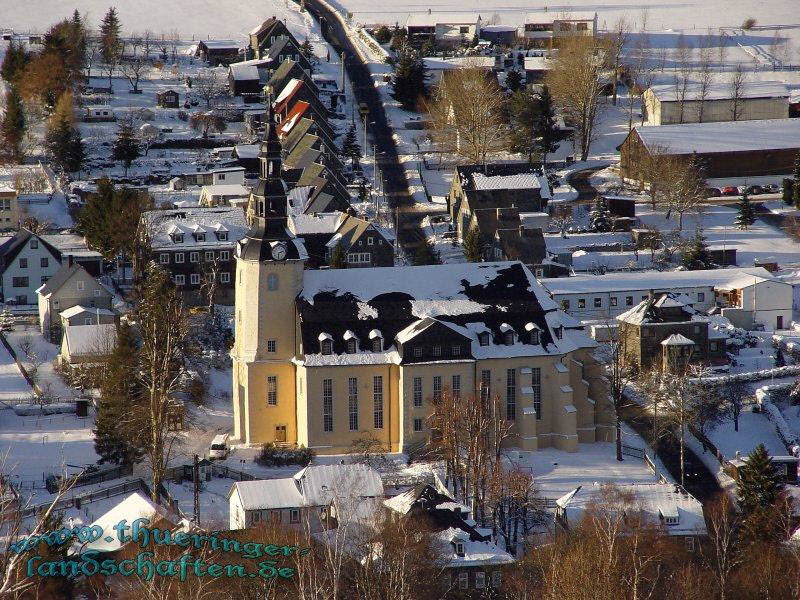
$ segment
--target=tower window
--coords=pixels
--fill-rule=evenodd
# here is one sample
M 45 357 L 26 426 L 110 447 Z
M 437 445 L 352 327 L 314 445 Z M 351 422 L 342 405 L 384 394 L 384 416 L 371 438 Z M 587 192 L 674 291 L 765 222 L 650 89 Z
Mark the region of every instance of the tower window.
M 378 337 L 374 337 L 372 341 L 372 351 L 375 352 L 381 352 L 382 350 L 382 338 Z
M 355 338 L 351 338 L 347 340 L 347 352 L 348 354 L 352 354 L 356 353 L 357 349 L 357 344 Z
M 331 355 L 332 353 L 332 341 L 329 339 L 324 339 L 321 343 L 321 353 L 324 355 Z
M 269 291 L 277 291 L 279 288 L 279 282 L 277 274 L 268 274 L 267 281 L 267 287 Z

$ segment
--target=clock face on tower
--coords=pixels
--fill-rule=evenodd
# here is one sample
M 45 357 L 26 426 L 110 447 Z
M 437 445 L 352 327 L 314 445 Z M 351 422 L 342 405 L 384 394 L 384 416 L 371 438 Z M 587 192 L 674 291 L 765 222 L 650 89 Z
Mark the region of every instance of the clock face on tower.
M 272 252 L 272 257 L 276 260 L 282 260 L 286 258 L 287 252 L 286 244 L 281 242 L 275 244 L 272 249 L 271 254 Z

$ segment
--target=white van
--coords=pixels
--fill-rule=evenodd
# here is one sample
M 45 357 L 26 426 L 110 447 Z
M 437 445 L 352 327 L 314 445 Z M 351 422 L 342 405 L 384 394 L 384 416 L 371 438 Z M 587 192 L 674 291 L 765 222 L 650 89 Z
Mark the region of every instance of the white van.
M 222 459 L 226 458 L 229 452 L 228 440 L 229 434 L 219 434 L 212 439 L 209 451 L 209 459 Z

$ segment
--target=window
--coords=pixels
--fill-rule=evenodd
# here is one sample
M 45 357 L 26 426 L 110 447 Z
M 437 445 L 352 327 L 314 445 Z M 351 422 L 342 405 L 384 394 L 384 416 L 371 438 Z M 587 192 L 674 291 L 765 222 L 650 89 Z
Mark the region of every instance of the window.
M 542 415 L 541 392 L 541 368 L 531 368 L 531 384 L 533 404 L 537 420 L 540 420 Z
M 200 275 L 198 274 L 190 274 L 190 283 L 193 285 L 198 285 L 200 282 Z
M 697 294 L 697 298 L 698 302 L 704 302 L 705 300 L 705 293 L 703 292 L 698 292 Z
M 175 275 L 174 277 L 174 281 L 175 285 L 185 285 L 185 275 L 181 274 L 182 275 Z
M 270 353 L 275 353 L 277 344 L 276 340 L 268 340 L 267 343 L 267 352 Z
M 374 245 L 374 238 L 372 237 L 368 237 L 367 240 L 367 245 Z
M 300 510 L 298 509 L 290 509 L 289 514 L 289 522 L 292 523 L 299 523 L 300 521 Z
M 452 375 L 452 392 L 453 398 L 457 399 L 460 398 L 461 380 L 460 375 Z
M 207 262 L 212 262 L 214 259 L 214 252 L 212 251 L 205 251 L 204 256 L 204 260 Z
M 87 317 L 85 318 L 84 319 L 84 325 L 91 325 L 92 323 L 92 319 L 91 317 Z
M 557 339 L 562 339 L 563 335 L 563 326 L 559 326 L 555 328 L 555 335 Z
M 357 344 L 356 339 L 352 338 L 349 338 L 346 342 L 346 351 L 348 354 L 352 354 L 356 353 L 357 349 Z
M 616 307 L 617 305 L 617 301 L 618 301 L 617 297 L 610 297 L 610 306 L 612 307 Z
M 479 342 L 480 346 L 488 346 L 489 344 L 489 333 L 487 332 L 483 332 L 479 334 Z
M 509 346 L 514 344 L 514 332 L 512 331 L 506 331 L 504 334 L 504 343 Z
M 460 26 L 459 29 L 459 33 L 463 35 L 464 34 L 468 34 L 469 32 L 469 26 Z
M 356 377 L 350 377 L 348 380 L 348 405 L 349 427 L 350 431 L 358 431 L 358 382 Z
M 382 338 L 380 337 L 376 337 L 372 339 L 372 351 L 375 352 L 381 352 L 382 350 Z
M 267 404 L 273 406 L 277 405 L 277 376 L 267 376 Z
M 506 419 L 510 421 L 516 420 L 516 369 L 507 369 L 506 406 Z
M 565 299 L 561 301 L 561 305 L 563 310 L 568 311 L 570 308 L 570 301 Z
M 601 308 L 602 306 L 602 298 L 598 297 L 595 297 L 593 301 L 595 309 L 596 308 Z
M 570 31 L 571 29 L 571 24 L 569 23 L 560 23 L 559 26 L 560 31 Z
M 218 178 L 220 181 L 224 181 L 226 176 L 225 175 L 224 173 L 220 173 L 218 174 Z
M 496 587 L 496 588 L 501 586 L 502 576 L 502 572 L 500 571 L 494 571 L 492 574 L 492 587 Z
M 100 291 L 99 289 L 95 289 L 93 292 L 93 294 L 95 297 L 99 297 L 100 295 Z
M 530 343 L 534 345 L 538 345 L 540 342 L 540 334 L 539 330 L 535 329 L 533 329 L 530 333 Z
M 718 350 L 718 343 L 716 342 L 710 342 L 710 351 L 715 352 Z
M 332 340 L 328 339 L 324 339 L 321 343 L 321 354 L 326 355 L 332 355 Z
M 700 326 L 696 325 L 694 326 L 693 327 L 693 333 L 695 334 L 699 334 L 700 332 Z
M 79 281 L 76 282 L 77 290 L 79 291 L 83 291 L 84 289 L 84 282 L 79 280 Z
M 690 552 L 694 552 L 695 550 L 695 538 L 691 536 L 687 536 L 685 539 L 685 546 L 687 551 Z
M 269 291 L 277 291 L 279 287 L 279 282 L 277 274 L 269 274 L 267 278 L 267 287 Z
M 586 301 L 584 298 L 580 298 L 579 300 L 578 298 L 578 308 L 585 308 L 586 306 Z
M 198 242 L 205 242 L 206 238 L 205 233 L 198 233 L 196 234 L 195 235 L 195 240 Z
M 12 287 L 28 287 L 29 283 L 29 277 L 12 277 Z
M 371 261 L 371 253 L 347 253 L 347 262 L 351 264 L 369 264 Z
M 160 253 L 159 258 L 160 265 L 161 264 L 168 264 L 169 262 L 169 254 L 167 253 Z
M 270 511 L 270 519 L 271 523 L 276 524 L 277 524 L 281 523 L 282 519 L 282 511 L 280 510 L 274 510 Z
M 44 257 L 40 258 L 40 267 L 45 268 L 47 268 L 49 265 L 49 258 L 47 257 Z
M 199 262 L 199 252 L 190 252 L 190 256 L 189 258 L 191 263 L 195 263 Z
M 577 23 L 576 26 L 576 30 L 579 31 L 588 31 L 588 24 L 586 23 Z
M 416 432 L 421 432 L 422 430 L 422 418 L 414 418 L 413 421 L 413 431 Z
M 222 272 L 221 274 L 220 272 L 220 279 L 221 283 L 229 283 L 230 281 L 230 273 L 226 272 Z
M 491 391 L 491 370 L 481 370 L 480 390 L 481 400 L 486 400 L 490 397 Z
M 323 379 L 323 428 L 325 432 L 333 432 L 333 400 L 332 379 Z
M 625 301 L 625 305 L 628 306 L 632 306 L 633 304 L 633 296 L 626 296 Z
M 219 256 L 219 260 L 222 261 L 228 261 L 230 258 L 230 252 L 226 250 L 227 251 L 220 251 Z M 227 239 L 227 234 L 228 233 L 224 234 L 226 239 Z
M 413 403 L 414 407 L 422 407 L 422 377 L 413 377 Z
M 179 252 L 181 253 L 175 253 L 174 258 L 176 263 L 180 264 L 186 262 L 184 261 L 185 257 L 183 252 Z
M 226 232 L 219 232 L 215 235 L 217 235 L 217 239 L 220 241 L 227 241 L 228 239 L 228 233 Z M 225 250 L 225 254 L 228 254 L 227 250 L 226 252 Z M 228 258 L 224 259 L 227 260 L 227 259 Z
M 485 581 L 485 573 L 481 571 L 475 571 L 475 588 L 486 588 Z
M 432 352 L 433 356 L 437 356 L 437 357 L 441 356 L 442 352 L 442 350 L 441 345 L 434 345 L 432 348 Z
M 451 348 L 451 355 L 455 357 L 456 356 L 460 356 L 461 354 L 461 346 L 459 345 L 453 345 Z
M 421 357 L 422 355 L 422 347 L 420 346 L 415 346 L 413 349 L 413 353 L 414 357 Z
M 30 248 L 33 249 L 38 249 L 38 239 L 32 239 L 30 242 Z
M 442 397 L 442 376 L 433 376 L 433 402 L 440 402 Z
M 373 427 L 376 429 L 383 429 L 383 376 L 373 376 Z
M 469 576 L 468 572 L 460 572 L 458 576 L 458 583 L 459 589 L 468 589 L 469 580 Z M 462 545 L 461 544 L 463 550 L 463 543 Z M 458 553 L 458 550 L 455 551 Z
M 19 263 L 19 268 L 24 269 L 28 267 L 28 259 L 26 258 L 20 258 Z

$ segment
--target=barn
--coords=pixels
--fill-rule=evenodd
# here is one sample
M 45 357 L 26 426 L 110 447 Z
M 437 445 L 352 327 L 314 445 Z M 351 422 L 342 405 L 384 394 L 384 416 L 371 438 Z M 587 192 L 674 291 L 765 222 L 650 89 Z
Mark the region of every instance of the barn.
M 620 165 L 622 177 L 635 179 L 642 160 L 654 156 L 683 156 L 687 159 L 693 155 L 704 165 L 706 178 L 765 176 L 790 173 L 800 148 L 800 119 L 771 119 L 636 127 L 628 135 L 620 146 L 621 160 Z

